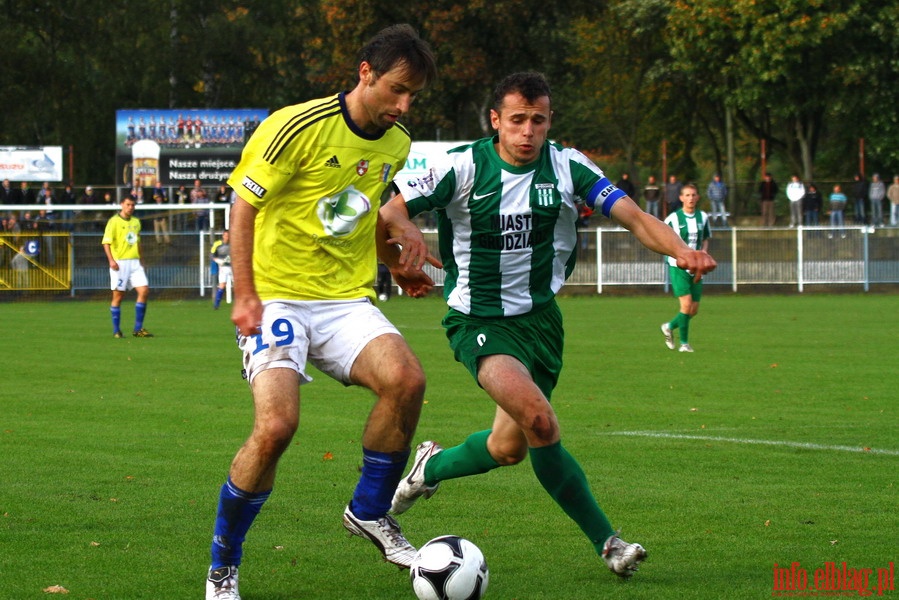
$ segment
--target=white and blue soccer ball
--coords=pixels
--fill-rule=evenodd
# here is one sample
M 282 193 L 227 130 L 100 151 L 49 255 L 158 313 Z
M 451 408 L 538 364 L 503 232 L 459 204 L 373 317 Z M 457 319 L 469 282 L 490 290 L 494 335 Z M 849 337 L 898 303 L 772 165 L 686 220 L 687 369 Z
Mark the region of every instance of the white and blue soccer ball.
M 432 539 L 420 548 L 410 567 L 410 576 L 414 593 L 419 600 L 479 600 L 485 593 L 489 579 L 489 572 L 486 561 L 480 549 L 469 540 L 454 535 L 447 535 Z

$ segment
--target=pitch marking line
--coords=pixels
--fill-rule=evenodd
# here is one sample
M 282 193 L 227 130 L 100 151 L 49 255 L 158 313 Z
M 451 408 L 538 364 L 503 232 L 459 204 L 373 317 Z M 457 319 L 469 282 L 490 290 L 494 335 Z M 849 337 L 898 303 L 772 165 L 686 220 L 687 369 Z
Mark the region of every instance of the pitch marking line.
M 611 435 L 635 437 L 643 437 L 669 439 L 680 439 L 734 443 L 743 444 L 777 446 L 816 450 L 847 452 L 893 456 L 899 456 L 899 450 L 868 448 L 854 446 L 828 445 L 800 442 L 738 438 L 685 434 L 651 431 L 621 431 L 619 432 L 607 432 L 600 435 Z

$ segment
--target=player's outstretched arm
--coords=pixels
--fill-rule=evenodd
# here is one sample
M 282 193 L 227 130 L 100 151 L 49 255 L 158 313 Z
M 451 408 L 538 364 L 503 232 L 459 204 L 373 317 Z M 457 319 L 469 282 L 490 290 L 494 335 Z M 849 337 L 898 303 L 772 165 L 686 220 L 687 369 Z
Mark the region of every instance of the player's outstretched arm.
M 688 271 L 694 275 L 697 280 L 705 274 L 715 269 L 718 263 L 706 252 L 694 250 L 687 246 L 674 230 L 658 219 L 642 211 L 628 196 L 617 201 L 611 211 L 611 216 L 619 223 L 634 234 L 644 246 L 658 253 L 676 258 L 677 266 Z
M 422 233 L 410 219 L 402 196 L 398 195 L 380 209 L 377 230 L 377 244 L 379 257 L 388 267 L 397 284 L 411 297 L 423 297 L 434 287 L 434 282 L 423 269 L 424 264 L 428 263 L 437 268 L 442 268 L 442 263 L 430 253 Z

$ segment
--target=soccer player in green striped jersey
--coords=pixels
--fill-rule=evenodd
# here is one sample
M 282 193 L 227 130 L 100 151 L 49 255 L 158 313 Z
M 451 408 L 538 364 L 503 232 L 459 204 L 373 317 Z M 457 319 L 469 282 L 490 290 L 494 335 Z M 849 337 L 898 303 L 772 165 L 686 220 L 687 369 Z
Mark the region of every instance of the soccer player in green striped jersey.
M 407 510 L 418 497 L 432 495 L 440 481 L 482 473 L 498 467 L 516 464 L 529 457 L 538 480 L 558 505 L 575 521 L 613 572 L 628 578 L 647 554 L 642 546 L 622 541 L 597 503 L 580 465 L 562 444 L 559 423 L 549 400 L 562 369 L 563 341 L 562 316 L 554 297 L 575 265 L 577 201 L 582 201 L 629 229 L 647 248 L 676 258 L 677 264 L 699 274 L 713 270 L 716 262 L 706 253 L 690 249 L 667 225 L 645 213 L 580 152 L 546 140 L 552 118 L 550 86 L 540 73 L 518 73 L 505 78 L 496 88 L 490 118 L 497 135 L 451 151 L 443 164 L 420 178 L 397 182 L 400 193 L 382 208 L 383 234 L 381 256 L 396 274 L 411 275 L 430 258 L 421 233 L 408 217 L 430 210 L 437 212 L 440 255 L 446 272 L 444 295 L 450 310 L 442 321 L 456 357 L 497 404 L 493 428 L 472 434 L 461 444 L 445 450 L 430 440 L 419 445 L 410 473 L 401 481 L 391 507 L 395 514 Z
M 206 599 L 239 600 L 238 573 L 245 536 L 272 490 L 279 458 L 288 447 L 299 425 L 300 385 L 310 382 L 306 362 L 343 384 L 366 387 L 377 395 L 361 437 L 362 467 L 357 486 L 342 516 L 346 529 L 376 545 L 386 560 L 408 569 L 415 552 L 388 511 L 411 452 L 411 443 L 421 410 L 425 379 L 419 362 L 397 330 L 373 304 L 377 254 L 375 234 L 380 198 L 410 153 L 410 133 L 398 123 L 417 96 L 437 75 L 432 49 L 407 25 L 394 25 L 376 34 L 360 52 L 357 85 L 350 91 L 288 107 L 275 112 L 255 130 L 229 180 L 238 197 L 231 212 L 230 231 L 234 294 L 232 314 L 255 407 L 253 431 L 236 455 L 220 491 L 206 586 Z M 434 283 L 418 280 L 419 293 Z
M 661 325 L 661 330 L 664 336 L 666 346 L 671 350 L 676 349 L 672 333 L 676 328 L 679 332 L 679 352 L 694 352 L 689 342 L 689 328 L 691 320 L 697 314 L 702 293 L 702 277 L 695 277 L 693 273 L 679 267 L 675 259 L 669 256 L 667 260 L 669 267 L 669 277 L 673 293 L 679 303 L 679 312 L 673 319 Z M 679 197 L 682 207 L 666 217 L 665 221 L 681 238 L 687 245 L 696 250 L 707 251 L 711 234 L 707 212 L 696 209 L 699 199 L 698 188 L 693 184 L 687 184 L 682 187 Z

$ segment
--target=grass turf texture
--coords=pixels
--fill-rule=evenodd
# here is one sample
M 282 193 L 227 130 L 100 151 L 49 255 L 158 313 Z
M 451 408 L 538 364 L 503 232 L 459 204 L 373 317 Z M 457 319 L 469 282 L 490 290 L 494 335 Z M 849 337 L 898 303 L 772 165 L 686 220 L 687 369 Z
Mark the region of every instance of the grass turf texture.
M 445 533 L 468 537 L 483 550 L 491 570 L 489 599 L 662 598 L 756 598 L 772 596 L 773 567 L 799 562 L 813 587 L 814 571 L 832 561 L 853 568 L 886 568 L 896 557 L 899 524 L 896 481 L 899 465 L 895 295 L 707 296 L 690 330 L 694 355 L 667 351 L 657 325 L 674 314 L 675 300 L 661 294 L 654 297 L 580 297 L 560 299 L 567 328 L 566 366 L 554 397 L 565 444 L 582 464 L 602 506 L 626 540 L 643 543 L 650 557 L 632 581 L 622 583 L 606 569 L 582 535 L 542 491 L 528 464 L 444 484 L 438 494 L 399 519 L 414 545 Z M 60 585 L 75 599 L 200 598 L 217 496 L 233 454 L 249 432 L 253 412 L 227 310 L 212 311 L 208 302 L 150 302 L 146 324 L 154 339 L 112 339 L 106 302 L 2 303 L 0 310 L 4 373 L 0 419 L 0 599 L 46 598 L 45 587 Z M 344 387 L 321 375 L 304 389 L 300 433 L 282 460 L 275 491 L 249 535 L 241 575 L 244 599 L 413 599 L 407 573 L 382 562 L 373 545 L 346 535 L 339 516 L 356 482 L 361 459 L 359 437 L 372 399 L 365 390 Z M 493 405 L 453 359 L 439 323 L 445 307 L 439 299 L 396 298 L 382 307 L 420 355 L 430 381 L 417 437 L 452 445 L 492 422 Z M 123 305 L 123 329 L 131 327 L 134 301 Z

